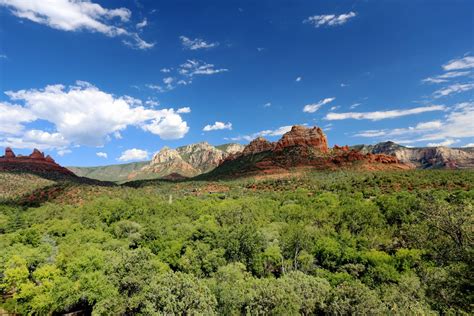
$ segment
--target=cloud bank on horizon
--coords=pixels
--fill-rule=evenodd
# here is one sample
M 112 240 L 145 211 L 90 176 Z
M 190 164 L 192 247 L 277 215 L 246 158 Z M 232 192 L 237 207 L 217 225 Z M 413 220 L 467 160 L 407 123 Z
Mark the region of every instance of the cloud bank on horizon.
M 468 12 L 474 10 L 473 3 L 413 5 L 408 8 L 396 3 L 388 4 L 392 13 L 389 22 L 382 15 L 388 10 L 371 1 L 350 6 L 326 4 L 289 5 L 284 12 L 262 3 L 238 9 L 229 4 L 208 2 L 189 4 L 143 4 L 138 1 L 124 1 L 119 4 L 94 0 L 53 0 L 46 2 L 30 0 L 0 0 L 0 10 L 4 31 L 0 53 L 1 86 L 0 107 L 0 147 L 30 150 L 34 147 L 55 152 L 63 164 L 98 164 L 113 160 L 123 162 L 145 160 L 162 146 L 176 146 L 205 140 L 216 144 L 228 142 L 247 142 L 258 136 L 276 138 L 288 131 L 293 124 L 318 125 L 331 135 L 329 139 L 341 144 L 392 140 L 401 144 L 423 146 L 468 146 L 474 144 L 474 61 L 472 41 L 474 34 Z M 427 28 L 457 35 L 427 38 L 424 33 Z M 406 10 L 423 9 L 424 15 L 418 19 L 406 18 Z M 373 27 L 384 21 L 385 28 Z M 206 4 L 215 6 L 211 14 Z

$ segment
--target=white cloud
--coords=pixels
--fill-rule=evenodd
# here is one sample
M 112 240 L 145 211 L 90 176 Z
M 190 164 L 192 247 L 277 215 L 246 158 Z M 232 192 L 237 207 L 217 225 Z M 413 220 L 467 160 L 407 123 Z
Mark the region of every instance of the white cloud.
M 379 120 L 399 117 L 417 114 L 434 111 L 441 111 L 445 109 L 445 107 L 440 105 L 431 105 L 433 106 L 419 107 L 410 109 L 394 110 L 385 111 L 363 112 L 357 112 L 335 113 L 328 113 L 325 118 L 327 120 L 338 120 L 353 119 L 360 120 L 364 119 L 376 121 Z
M 225 123 L 217 121 L 214 124 L 210 125 L 209 124 L 204 127 L 203 130 L 204 131 L 225 130 L 231 130 L 232 128 L 232 123 L 228 122 L 229 123 Z
M 467 138 L 474 137 L 474 102 L 464 102 L 450 108 L 448 113 L 443 120 L 438 120 L 426 122 L 421 122 L 413 127 L 392 129 L 376 130 L 371 130 L 360 132 L 354 136 L 367 137 L 394 137 L 392 136 L 402 137 L 396 142 L 403 143 L 411 143 L 441 140 L 452 140 L 462 138 Z
M 447 96 L 451 94 L 455 94 L 460 93 L 474 89 L 474 83 L 470 83 L 462 84 L 456 83 L 440 89 L 434 92 L 433 96 L 436 98 Z
M 474 143 L 469 143 L 467 144 L 461 147 L 465 148 L 469 148 L 474 147 Z
M 282 126 L 274 130 L 266 130 L 259 132 L 257 137 L 260 136 L 280 136 L 290 131 L 292 127 L 293 126 L 289 125 L 287 126 Z
M 326 98 L 316 103 L 305 105 L 303 109 L 303 112 L 309 113 L 313 113 L 320 109 L 323 105 L 327 104 L 335 100 L 334 96 L 330 98 Z
M 61 149 L 57 151 L 57 154 L 62 157 L 63 156 L 67 154 L 72 153 L 72 151 L 68 149 Z
M 332 106 L 330 109 L 330 111 L 333 111 L 338 109 L 339 108 L 341 107 L 339 106 Z
M 227 72 L 229 69 L 219 68 L 215 68 L 215 66 L 199 60 L 190 59 L 180 65 L 173 76 L 171 73 L 174 68 L 162 68 L 160 71 L 163 73 L 168 74 L 168 76 L 162 79 L 162 83 L 156 84 L 154 83 L 146 84 L 146 87 L 161 93 L 169 91 L 174 89 L 179 86 L 183 86 L 190 85 L 193 81 L 194 77 L 200 75 L 211 75 L 223 72 Z
M 82 145 L 97 146 L 102 145 L 112 136 L 120 135 L 120 132 L 130 126 L 136 126 L 155 134 L 164 139 L 175 139 L 182 138 L 189 130 L 187 124 L 174 109 L 148 109 L 142 106 L 142 101 L 126 96 L 118 97 L 100 90 L 89 83 L 77 81 L 76 85 L 67 87 L 60 85 L 50 85 L 42 89 L 34 89 L 5 92 L 11 100 L 23 103 L 23 105 L 6 103 L 0 103 L 0 141 L 4 142 L 8 140 L 12 143 L 19 143 L 15 147 L 27 148 L 36 141 L 41 146 L 47 146 L 57 148 L 73 145 Z M 53 133 L 31 130 L 25 132 L 25 124 L 36 120 L 43 120 L 52 124 L 55 129 Z M 14 139 L 8 134 L 21 138 L 23 142 Z
M 146 101 L 145 100 L 145 104 L 149 106 L 156 107 L 154 106 L 159 106 L 160 104 L 161 103 L 157 100 L 154 100 L 150 99 Z
M 270 102 L 265 103 L 263 106 L 266 107 L 271 107 L 272 103 Z
M 300 75 L 299 77 L 297 77 L 295 81 L 298 82 L 299 82 L 303 79 L 302 78 Z
M 186 114 L 191 112 L 191 111 L 190 107 L 182 107 L 184 108 L 179 108 L 177 111 L 177 113 L 181 113 Z
M 191 77 L 197 75 L 211 75 L 223 72 L 227 72 L 229 70 L 227 69 L 216 69 L 214 65 L 212 64 L 208 64 L 202 61 L 196 60 L 187 60 L 185 63 L 181 64 L 179 69 L 178 71 L 180 75 Z
M 107 159 L 108 157 L 107 153 L 103 152 L 98 152 L 95 154 L 99 157 Z
M 342 87 L 343 88 L 348 86 L 348 84 L 342 83 L 341 82 L 340 87 Z
M 304 23 L 308 23 L 313 25 L 317 28 L 323 26 L 333 26 L 342 25 L 344 24 L 357 15 L 356 13 L 351 11 L 345 14 L 337 15 L 333 14 L 327 15 L 317 15 L 309 17 L 307 19 L 302 22 Z
M 464 56 L 466 57 L 450 60 L 449 62 L 442 66 L 442 68 L 446 71 L 448 71 L 466 69 L 474 68 L 474 56 Z
M 149 153 L 145 150 L 144 150 L 133 148 L 134 149 L 129 149 L 124 151 L 118 159 L 118 160 L 123 162 L 134 161 L 138 161 L 147 160 L 149 156 Z
M 9 8 L 12 14 L 22 19 L 26 19 L 36 23 L 42 24 L 58 30 L 67 31 L 71 32 L 85 30 L 101 33 L 107 36 L 112 37 L 120 36 L 130 38 L 123 42 L 134 48 L 141 49 L 147 49 L 153 47 L 154 43 L 148 43 L 143 40 L 135 33 L 128 31 L 122 24 L 129 22 L 131 15 L 131 11 L 126 8 L 107 9 L 96 3 L 85 0 L 51 0 L 45 1 L 23 0 L 0 0 L 0 5 Z
M 66 148 L 70 143 L 59 133 L 51 133 L 39 130 L 28 130 L 19 136 L 17 135 L 13 136 L 1 137 L 0 133 L 0 144 L 1 146 L 17 148 L 37 148 L 42 150 L 55 148 L 64 152 L 67 152 Z
M 143 21 L 136 24 L 136 28 L 138 29 L 142 29 L 148 25 L 148 22 L 146 18 Z
M 181 116 L 176 112 L 172 109 L 165 109 L 156 112 L 160 112 L 155 119 L 152 119 L 151 123 L 145 124 L 141 126 L 143 130 L 148 131 L 154 134 L 159 135 L 162 139 L 166 140 L 179 139 L 184 137 L 188 133 L 189 129 L 186 121 L 183 121 Z
M 443 141 L 438 143 L 429 143 L 428 142 L 427 147 L 435 147 L 444 146 L 446 147 L 459 142 L 459 140 L 449 139 L 447 139 Z
M 429 77 L 422 80 L 423 83 L 442 83 L 450 81 L 448 80 L 450 79 L 469 75 L 471 71 L 452 71 L 433 77 Z
M 360 104 L 361 106 L 361 103 L 355 103 L 351 105 L 350 108 L 351 109 L 357 108 Z
M 36 116 L 28 110 L 18 105 L 14 105 L 9 103 L 4 103 L 0 102 L 0 134 L 12 134 L 12 135 L 20 133 L 24 128 L 23 123 L 27 123 L 36 120 Z
M 271 136 L 269 137 L 280 136 L 290 131 L 292 127 L 292 125 L 288 125 L 286 126 L 282 126 L 276 129 L 272 130 L 265 130 L 249 135 L 238 136 L 236 137 L 231 138 L 231 140 L 235 141 L 239 141 L 243 140 L 247 141 L 251 141 L 258 137 Z
M 192 39 L 189 38 L 185 36 L 181 36 L 179 37 L 184 48 L 187 49 L 191 50 L 206 49 L 213 48 L 219 45 L 219 43 L 215 42 L 209 43 L 200 38 Z
M 399 128 L 388 130 L 390 129 L 376 130 L 369 130 L 361 132 L 354 136 L 367 137 L 382 137 L 380 136 L 389 137 L 404 135 L 408 135 L 420 133 L 425 133 L 428 131 L 437 130 L 441 128 L 443 124 L 439 119 L 434 121 L 424 122 L 419 123 L 415 126 L 406 128 Z
M 7 55 L 3 54 L 0 54 L 0 59 L 7 59 L 8 58 Z

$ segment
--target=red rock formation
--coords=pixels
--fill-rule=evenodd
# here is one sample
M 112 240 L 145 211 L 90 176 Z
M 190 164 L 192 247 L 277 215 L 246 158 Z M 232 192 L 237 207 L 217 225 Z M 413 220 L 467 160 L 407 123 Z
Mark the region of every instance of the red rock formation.
M 0 171 L 5 171 L 28 172 L 39 173 L 49 175 L 58 174 L 71 176 L 75 176 L 73 172 L 57 164 L 52 157 L 48 156 L 45 157 L 43 153 L 36 149 L 35 148 L 31 155 L 27 156 L 22 156 L 20 155 L 16 156 L 10 148 L 5 148 L 5 155 L 0 157 Z
M 5 150 L 5 158 L 14 158 L 16 157 L 13 151 L 10 147 L 7 147 Z
M 269 142 L 269 141 L 262 137 L 258 137 L 249 143 L 244 149 L 242 153 L 243 155 L 254 154 L 262 152 L 271 150 L 275 147 L 274 143 Z
M 337 151 L 348 152 L 350 149 L 348 145 L 342 146 L 343 147 L 336 145 L 334 145 L 333 150 L 333 151 Z
M 287 172 L 294 168 L 310 168 L 320 170 L 332 170 L 343 168 L 369 170 L 387 170 L 410 169 L 408 165 L 399 162 L 397 157 L 380 154 L 366 154 L 356 150 L 352 150 L 347 146 L 334 146 L 333 150 L 329 151 L 326 137 L 321 129 L 316 127 L 308 128 L 301 126 L 293 126 L 291 130 L 287 133 L 276 143 L 271 143 L 262 138 L 258 138 L 250 143 L 241 154 L 228 157 L 213 173 L 217 174 L 221 173 L 236 176 Z M 259 157 L 253 158 L 251 154 L 260 152 L 263 154 Z
M 328 148 L 326 135 L 323 132 L 319 127 L 307 128 L 303 126 L 293 126 L 291 130 L 283 135 L 282 137 L 276 144 L 274 151 L 280 151 L 286 148 L 295 146 L 306 147 L 310 147 L 319 151 L 323 153 L 328 153 Z
M 29 155 L 29 158 L 36 159 L 44 159 L 45 157 L 44 158 L 44 153 L 40 152 L 39 150 L 35 148 L 33 151 L 33 153 Z
M 55 163 L 54 159 L 49 155 L 48 155 L 45 157 L 45 161 L 52 163 Z

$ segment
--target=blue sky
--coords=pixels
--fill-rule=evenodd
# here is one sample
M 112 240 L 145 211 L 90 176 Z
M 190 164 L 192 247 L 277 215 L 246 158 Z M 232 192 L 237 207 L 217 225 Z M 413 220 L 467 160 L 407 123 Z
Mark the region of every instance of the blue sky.
M 195 1 L 163 1 L 125 0 L 121 1 L 21 0 L 0 0 L 0 149 L 10 145 L 16 152 L 25 154 L 37 147 L 49 153 L 62 165 L 100 165 L 145 159 L 164 146 L 175 147 L 205 140 L 214 145 L 231 142 L 245 143 L 260 134 L 274 141 L 293 124 L 318 125 L 327 133 L 330 145 L 373 143 L 392 140 L 407 146 L 425 146 L 444 145 L 455 147 L 474 145 L 474 2 L 466 0 L 442 1 Z

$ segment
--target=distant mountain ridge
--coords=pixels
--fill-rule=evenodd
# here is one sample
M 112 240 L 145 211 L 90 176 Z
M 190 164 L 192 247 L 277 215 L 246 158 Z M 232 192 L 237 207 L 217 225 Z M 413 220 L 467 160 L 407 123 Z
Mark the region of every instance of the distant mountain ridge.
M 179 147 L 175 149 L 165 147 L 155 154 L 150 161 L 128 163 L 94 167 L 67 167 L 79 176 L 105 181 L 123 182 L 137 180 L 163 178 L 181 179 L 187 177 L 192 177 L 210 172 L 216 168 L 223 161 L 241 153 L 253 153 L 251 160 L 257 159 L 259 153 L 273 149 L 275 144 L 260 137 L 245 146 L 238 144 L 227 144 L 216 146 L 203 142 Z M 419 148 L 407 147 L 388 141 L 372 145 L 358 145 L 347 147 L 347 149 L 353 149 L 363 154 L 379 154 L 395 157 L 400 162 L 413 168 L 422 169 L 465 169 L 474 168 L 474 148 L 423 147 Z M 296 140 L 287 138 L 278 146 L 287 146 Z M 312 144 L 318 146 L 322 144 Z M 322 145 L 327 146 L 327 143 Z
M 394 156 L 381 153 L 371 153 L 349 148 L 348 146 L 336 146 L 329 148 L 327 138 L 321 128 L 295 125 L 276 142 L 270 142 L 262 137 L 258 137 L 247 145 L 242 152 L 229 156 L 216 168 L 209 172 L 198 177 L 200 179 L 218 179 L 239 177 L 289 174 L 295 172 L 304 172 L 308 169 L 319 170 L 337 170 L 341 169 L 356 170 L 405 170 L 415 168 L 401 162 Z
M 67 167 L 77 175 L 91 178 L 99 180 L 122 182 L 134 180 L 165 178 L 171 175 L 185 177 L 193 177 L 208 172 L 218 166 L 220 162 L 229 156 L 243 150 L 244 146 L 239 144 L 232 143 L 214 146 L 206 142 L 197 143 L 179 147 L 175 149 L 164 147 L 153 156 L 152 160 L 148 161 L 93 167 Z
M 402 162 L 410 165 L 418 169 L 430 169 L 434 168 L 453 169 L 469 169 L 474 168 L 474 148 L 464 148 L 434 147 L 422 147 L 418 148 L 410 147 L 406 147 L 390 141 L 376 144 L 377 145 L 358 145 L 350 147 L 364 153 L 383 154 L 394 156 Z

